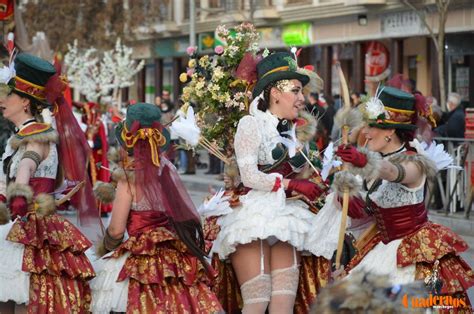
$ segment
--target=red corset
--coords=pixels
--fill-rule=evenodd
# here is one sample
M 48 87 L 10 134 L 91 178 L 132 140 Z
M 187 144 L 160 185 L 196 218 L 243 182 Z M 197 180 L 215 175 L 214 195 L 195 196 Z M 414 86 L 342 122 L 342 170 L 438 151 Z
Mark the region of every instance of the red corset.
M 162 212 L 153 210 L 143 211 L 135 211 L 131 210 L 129 215 L 127 223 L 127 229 L 128 233 L 132 236 L 152 229 L 158 227 L 165 227 L 169 226 L 168 217 Z
M 418 204 L 389 208 L 382 208 L 373 203 L 374 215 L 376 219 L 378 229 L 382 237 L 382 242 L 386 244 L 395 239 L 399 239 L 416 231 L 423 227 L 426 222 L 428 222 L 428 214 L 424 202 Z
M 34 195 L 37 195 L 41 193 L 47 193 L 49 194 L 54 192 L 55 188 L 55 179 L 49 178 L 40 177 L 36 177 L 34 178 L 30 178 L 29 183 L 34 193 Z

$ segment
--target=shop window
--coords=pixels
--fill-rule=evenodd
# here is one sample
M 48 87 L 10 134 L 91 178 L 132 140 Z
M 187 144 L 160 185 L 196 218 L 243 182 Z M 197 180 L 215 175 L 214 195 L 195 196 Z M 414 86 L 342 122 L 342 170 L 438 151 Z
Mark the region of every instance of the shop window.
M 470 74 L 469 59 L 465 56 L 451 56 L 450 60 L 451 78 L 450 91 L 460 94 L 463 101 L 469 101 L 469 78 Z

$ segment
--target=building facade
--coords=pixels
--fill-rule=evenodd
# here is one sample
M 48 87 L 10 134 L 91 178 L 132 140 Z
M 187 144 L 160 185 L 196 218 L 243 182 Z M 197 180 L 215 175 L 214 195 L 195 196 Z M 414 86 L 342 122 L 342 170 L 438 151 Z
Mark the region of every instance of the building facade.
M 334 65 L 339 62 L 347 77 L 352 91 L 364 92 L 366 75 L 376 76 L 388 69 L 392 73 L 402 73 L 417 83 L 417 89 L 424 94 L 439 98 L 437 51 L 428 30 L 420 16 L 424 16 L 426 22 L 437 34 L 439 17 L 436 11 L 436 0 L 412 0 L 414 4 L 422 8 L 418 14 L 400 1 L 390 0 L 196 0 L 196 45 L 201 53 L 211 52 L 216 42 L 214 30 L 220 23 L 230 27 L 244 21 L 252 21 L 261 33 L 261 46 L 274 50 L 284 50 L 292 46 L 303 47 L 299 61 L 300 65 L 313 64 L 325 82 L 324 95 L 339 95 L 339 84 Z M 188 0 L 169 0 L 161 2 L 160 15 L 154 24 L 144 26 L 139 30 L 141 39 L 133 42 L 137 58 L 146 59 L 148 64 L 137 79 L 136 90 L 131 90 L 129 97 L 150 101 L 165 89 L 171 91 L 174 100 L 178 100 L 182 85 L 177 77 L 186 69 L 187 58 L 185 52 L 189 45 L 190 13 Z M 445 53 L 446 90 L 459 92 L 465 101 L 474 103 L 474 0 L 452 0 L 447 19 Z

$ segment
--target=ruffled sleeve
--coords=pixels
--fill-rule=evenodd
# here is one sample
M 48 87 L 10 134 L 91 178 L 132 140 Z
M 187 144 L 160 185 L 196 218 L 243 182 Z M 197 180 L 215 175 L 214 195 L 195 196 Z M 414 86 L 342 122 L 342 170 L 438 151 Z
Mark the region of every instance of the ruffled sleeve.
M 265 191 L 272 191 L 277 177 L 282 178 L 282 176 L 274 173 L 270 174 L 266 174 L 257 169 L 259 150 L 262 139 L 259 129 L 257 120 L 251 116 L 244 116 L 239 122 L 234 141 L 236 158 L 240 173 L 242 182 L 245 186 L 253 189 Z

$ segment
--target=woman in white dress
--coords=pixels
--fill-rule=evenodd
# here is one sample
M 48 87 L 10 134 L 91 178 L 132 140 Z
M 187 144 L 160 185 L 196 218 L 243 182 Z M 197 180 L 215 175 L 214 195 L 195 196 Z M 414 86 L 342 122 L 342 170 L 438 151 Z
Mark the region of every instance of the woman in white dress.
M 298 113 L 304 106 L 303 86 L 309 82 L 309 77 L 299 72 L 295 61 L 289 53 L 282 52 L 273 54 L 263 59 L 257 66 L 258 80 L 253 93 L 255 99 L 250 108 L 250 114 L 242 118 L 239 122 L 234 141 L 235 152 L 242 183 L 250 191 L 239 198 L 241 205 L 233 209 L 233 212 L 219 218 L 220 231 L 213 245 L 212 252 L 218 254 L 221 259 L 229 258 L 235 271 L 239 283 L 243 301 L 242 313 L 264 313 L 269 306 L 269 313 L 292 313 L 298 286 L 300 253 L 305 250 L 317 255 L 324 255 L 330 258 L 333 251 L 323 254 L 316 242 L 310 240 L 310 234 L 314 229 L 315 214 L 308 210 L 308 206 L 302 201 L 286 200 L 286 194 L 296 193 L 302 195 L 310 200 L 314 200 L 324 192 L 321 186 L 305 179 L 292 179 L 301 169 L 305 162 L 300 152 L 290 159 L 287 150 L 281 145 L 283 133 L 282 129 L 291 130 Z M 296 142 L 297 150 L 304 147 L 303 143 Z

